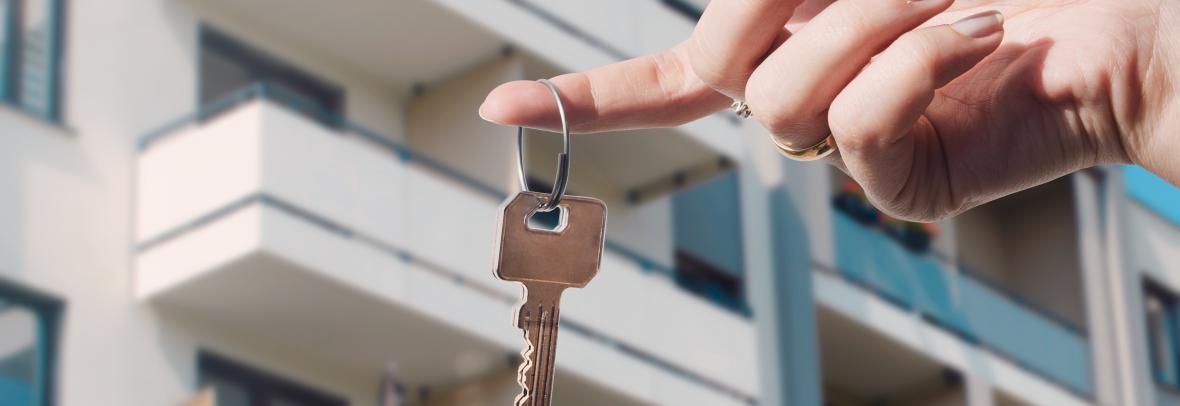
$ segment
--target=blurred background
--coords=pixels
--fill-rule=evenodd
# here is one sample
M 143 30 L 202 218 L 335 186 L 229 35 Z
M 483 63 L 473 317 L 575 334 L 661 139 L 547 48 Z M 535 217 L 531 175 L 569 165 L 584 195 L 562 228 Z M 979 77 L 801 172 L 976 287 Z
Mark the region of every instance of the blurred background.
M 521 288 L 491 277 L 497 205 L 516 190 L 513 129 L 484 123 L 475 112 L 489 89 L 504 81 L 548 77 L 658 51 L 687 37 L 707 0 L 0 0 L 0 406 L 109 405 L 273 406 L 401 405 L 444 406 L 508 405 L 512 402 L 523 334 L 509 323 Z M 1091 168 L 932 225 L 899 222 L 874 210 L 855 183 L 826 165 L 793 163 L 778 157 L 760 128 L 724 112 L 678 128 L 575 137 L 570 192 L 607 200 L 611 211 L 601 272 L 588 288 L 565 293 L 555 405 L 1163 405 L 1179 403 L 1180 191 L 1136 167 Z M 557 137 L 532 134 L 529 181 L 540 190 L 552 182 Z

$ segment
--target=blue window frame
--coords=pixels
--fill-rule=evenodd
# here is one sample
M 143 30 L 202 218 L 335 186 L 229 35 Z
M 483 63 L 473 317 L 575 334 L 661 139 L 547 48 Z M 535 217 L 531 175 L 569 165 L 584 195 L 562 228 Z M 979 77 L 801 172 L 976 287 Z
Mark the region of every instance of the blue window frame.
M 0 100 L 44 119 L 56 122 L 60 120 L 60 64 L 62 44 L 62 25 L 64 10 L 64 0 L 0 0 Z
M 54 378 L 56 371 L 56 355 L 58 324 L 62 306 L 58 301 L 0 281 L 0 337 L 0 406 L 50 406 L 55 404 Z
M 1177 301 L 1176 296 L 1158 284 L 1148 281 L 1144 285 L 1144 300 L 1143 307 L 1145 315 L 1145 327 L 1153 376 L 1158 382 L 1180 389 L 1180 336 L 1178 336 Z
M 215 404 L 221 406 L 346 406 L 347 402 L 343 398 L 322 392 L 295 382 L 206 351 L 201 351 L 198 355 L 197 365 L 201 388 L 213 388 L 216 399 Z

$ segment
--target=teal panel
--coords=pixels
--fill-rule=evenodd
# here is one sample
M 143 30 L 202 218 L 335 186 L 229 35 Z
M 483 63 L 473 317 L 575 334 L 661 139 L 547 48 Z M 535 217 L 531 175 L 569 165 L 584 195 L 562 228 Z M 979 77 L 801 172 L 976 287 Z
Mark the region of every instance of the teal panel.
M 27 382 L 0 376 L 0 406 L 38 406 L 35 402 L 36 392 L 33 385 Z
M 719 177 L 681 192 L 673 198 L 674 226 L 674 240 L 677 248 L 690 253 L 695 257 L 728 272 L 739 275 L 744 267 L 741 222 L 741 212 L 738 183 L 738 175 L 734 172 Z

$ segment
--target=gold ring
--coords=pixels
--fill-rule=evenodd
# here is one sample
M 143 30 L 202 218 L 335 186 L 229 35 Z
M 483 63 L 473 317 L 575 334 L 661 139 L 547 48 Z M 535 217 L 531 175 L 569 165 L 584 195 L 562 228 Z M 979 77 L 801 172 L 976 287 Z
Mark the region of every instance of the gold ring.
M 837 147 L 832 134 L 829 133 L 825 138 L 816 144 L 802 149 L 793 149 L 780 144 L 776 136 L 771 137 L 776 146 L 785 157 L 797 161 L 812 161 L 824 158 L 837 150 Z

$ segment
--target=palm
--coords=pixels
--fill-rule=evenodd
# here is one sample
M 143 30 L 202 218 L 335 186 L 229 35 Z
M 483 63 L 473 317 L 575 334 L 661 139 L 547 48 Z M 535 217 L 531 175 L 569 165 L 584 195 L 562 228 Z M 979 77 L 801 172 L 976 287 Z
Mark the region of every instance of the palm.
M 1136 56 L 1152 47 L 1126 25 L 1152 13 L 1134 8 L 1135 1 L 1102 0 L 1081 4 L 1013 4 L 997 1 L 958 6 L 927 23 L 934 26 L 986 9 L 999 9 L 1005 16 L 1005 40 L 999 49 L 976 67 L 940 90 L 907 141 L 914 144 L 909 159 L 897 159 L 896 173 L 856 174 L 878 205 L 915 218 L 934 218 L 963 210 L 1011 192 L 1018 191 L 1095 164 L 1120 160 L 1119 132 L 1134 129 L 1121 127 L 1135 111 L 1113 109 L 1115 98 L 1138 98 L 1135 68 Z

